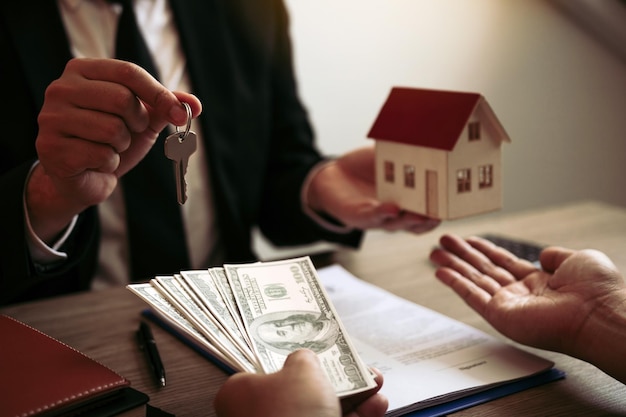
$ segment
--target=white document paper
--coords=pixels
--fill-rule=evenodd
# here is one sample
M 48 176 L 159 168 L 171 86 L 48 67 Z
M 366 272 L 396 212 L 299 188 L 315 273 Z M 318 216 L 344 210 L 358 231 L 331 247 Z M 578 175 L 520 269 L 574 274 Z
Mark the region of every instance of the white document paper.
M 402 415 L 410 411 L 450 401 L 499 384 L 530 376 L 552 368 L 554 363 L 517 348 L 461 322 L 406 300 L 357 278 L 340 266 L 334 265 L 319 270 L 318 274 L 357 350 L 367 365 L 378 368 L 384 374 L 384 383 L 381 392 L 390 400 L 388 416 Z

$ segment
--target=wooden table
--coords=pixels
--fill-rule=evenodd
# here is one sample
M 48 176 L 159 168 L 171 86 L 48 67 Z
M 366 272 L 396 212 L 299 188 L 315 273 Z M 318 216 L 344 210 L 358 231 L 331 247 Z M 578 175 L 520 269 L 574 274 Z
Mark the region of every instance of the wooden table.
M 428 262 L 428 254 L 442 233 L 451 232 L 465 236 L 473 234 L 495 233 L 542 243 L 577 248 L 596 248 L 608 254 L 620 269 L 626 272 L 626 209 L 595 202 L 581 202 L 566 205 L 510 214 L 497 213 L 444 223 L 434 232 L 423 235 L 400 233 L 369 232 L 359 251 L 343 250 L 315 258 L 319 265 L 330 262 L 339 263 L 359 277 L 415 302 L 443 313 L 492 334 L 497 334 L 485 322 L 433 276 L 434 267 Z M 134 335 L 139 323 L 141 310 L 147 306 L 125 288 L 73 295 L 7 307 L 0 311 L 23 321 L 63 341 L 105 364 L 130 379 L 134 387 L 147 393 L 151 399 L 150 404 L 178 416 L 215 416 L 212 405 L 215 394 L 227 377 L 224 373 L 156 325 L 153 329 L 167 373 L 167 387 L 157 388 L 148 370 L 145 358 L 138 349 Z M 556 366 L 568 374 L 565 379 L 518 393 L 456 413 L 460 416 L 531 416 L 626 415 L 626 387 L 589 364 L 560 354 L 526 348 L 556 362 Z

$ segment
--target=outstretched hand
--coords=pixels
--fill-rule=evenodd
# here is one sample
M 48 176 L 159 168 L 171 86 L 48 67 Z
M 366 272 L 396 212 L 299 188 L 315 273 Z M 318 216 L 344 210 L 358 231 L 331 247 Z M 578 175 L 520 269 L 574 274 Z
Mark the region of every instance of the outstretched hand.
M 486 240 L 476 237 L 465 239 L 445 234 L 440 240 L 441 248 L 433 250 L 429 258 L 439 266 L 435 276 L 452 288 L 466 303 L 480 314 L 501 333 L 518 342 L 536 347 L 563 352 L 579 357 L 586 357 L 589 346 L 594 340 L 606 336 L 598 333 L 597 323 L 604 320 L 604 312 L 623 310 L 626 301 L 624 280 L 615 266 L 603 253 L 593 250 L 575 251 L 557 247 L 546 248 L 540 255 L 541 269 Z M 615 329 L 623 333 L 626 328 Z
M 398 230 L 405 230 L 417 233 L 425 233 L 435 228 L 440 224 L 440 220 L 405 211 L 393 203 L 379 201 L 376 197 L 375 182 L 375 160 L 374 147 L 364 147 L 348 153 L 324 166 L 314 177 L 309 188 L 308 201 L 313 210 L 327 214 L 349 227 L 365 230 L 367 229 L 380 228 L 391 231 Z
M 323 372 L 316 354 L 309 350 L 304 349 L 292 353 L 287 359 L 282 369 L 278 372 L 266 375 L 247 373 L 239 373 L 230 377 L 219 391 L 215 399 L 215 410 L 220 417 L 256 416 L 261 417 L 269 416 L 278 417 L 341 417 L 342 408 L 338 398 L 327 377 Z M 379 373 L 377 379 L 378 387 L 368 393 L 356 403 L 351 405 L 344 415 L 351 417 L 382 417 L 387 409 L 387 399 L 377 393 L 382 384 L 382 377 Z

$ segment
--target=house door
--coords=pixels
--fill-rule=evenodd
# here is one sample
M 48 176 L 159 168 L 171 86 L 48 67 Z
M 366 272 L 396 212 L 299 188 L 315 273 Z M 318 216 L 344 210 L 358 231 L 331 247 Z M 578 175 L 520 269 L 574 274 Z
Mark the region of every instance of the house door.
M 438 196 L 438 176 L 436 171 L 432 170 L 426 170 L 426 216 L 438 218 L 439 217 Z

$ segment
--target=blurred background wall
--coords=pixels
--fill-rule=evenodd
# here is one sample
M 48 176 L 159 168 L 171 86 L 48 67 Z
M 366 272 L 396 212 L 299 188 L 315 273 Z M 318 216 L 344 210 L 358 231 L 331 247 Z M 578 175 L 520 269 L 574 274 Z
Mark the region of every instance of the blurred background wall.
M 626 6 L 617 0 L 528 0 L 522 1 L 478 0 L 286 0 L 290 15 L 296 67 L 302 98 L 310 113 L 321 151 L 336 155 L 357 147 L 373 144 L 366 136 L 392 85 L 478 92 L 485 96 L 513 140 L 504 146 L 504 211 L 514 211 L 583 199 L 595 199 L 626 206 L 626 28 Z

